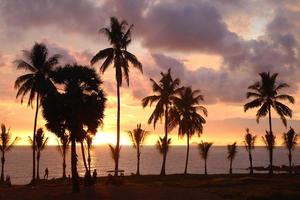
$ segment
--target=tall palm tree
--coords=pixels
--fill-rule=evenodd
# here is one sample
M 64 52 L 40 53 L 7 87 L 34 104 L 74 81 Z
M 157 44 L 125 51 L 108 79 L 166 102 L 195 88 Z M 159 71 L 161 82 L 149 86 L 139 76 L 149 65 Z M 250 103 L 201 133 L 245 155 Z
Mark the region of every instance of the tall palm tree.
M 86 138 L 85 137 L 87 147 L 88 157 L 87 162 L 88 160 L 88 170 L 90 174 L 91 172 L 91 152 L 93 140 L 94 136 L 93 138 L 93 134 L 88 134 Z
M 285 100 L 291 103 L 296 102 L 292 96 L 285 94 L 280 94 L 281 90 L 290 86 L 285 83 L 278 83 L 277 78 L 278 74 L 276 73 L 272 74 L 264 72 L 259 74 L 261 79 L 260 81 L 253 84 L 248 87 L 249 91 L 247 93 L 247 98 L 255 98 L 249 102 L 244 105 L 244 109 L 245 113 L 248 109 L 259 107 L 259 108 L 256 114 L 257 122 L 258 123 L 260 118 L 268 115 L 269 121 L 269 134 L 273 134 L 272 128 L 271 107 L 275 110 L 280 117 L 284 125 L 287 126 L 287 122 L 286 117 L 292 117 L 292 110 L 287 106 L 280 102 L 281 100 Z M 273 152 L 270 152 L 270 169 L 269 173 L 272 174 L 273 172 Z M 272 151 L 272 149 L 269 150 Z
M 232 164 L 237 152 L 237 148 L 236 143 L 235 141 L 232 145 L 227 145 L 228 154 L 227 158 L 230 162 L 229 174 L 232 174 Z
M 155 109 L 148 120 L 149 125 L 153 122 L 154 128 L 158 120 L 163 118 L 164 116 L 164 130 L 165 134 L 164 136 L 165 142 L 166 144 L 168 140 L 168 136 L 169 128 L 168 130 L 169 120 L 169 110 L 173 103 L 176 93 L 177 95 L 182 88 L 179 87 L 180 83 L 180 81 L 178 78 L 174 79 L 171 75 L 171 69 L 168 69 L 167 73 L 165 73 L 161 72 L 161 78 L 158 84 L 157 82 L 156 82 L 152 79 L 149 80 L 152 82 L 152 86 L 153 92 L 156 94 L 149 96 L 145 97 L 142 101 L 142 106 L 145 107 L 149 105 L 151 107 L 152 103 L 156 103 Z M 163 160 L 161 170 L 161 175 L 165 175 L 165 171 L 167 152 L 163 152 Z
M 62 156 L 63 160 L 62 169 L 63 167 L 63 173 L 62 178 L 66 179 L 66 155 L 69 148 L 69 142 L 70 144 L 69 135 L 65 133 L 63 134 L 58 138 L 60 139 L 57 139 L 58 146 L 57 146 L 59 151 Z
M 27 71 L 28 73 L 22 75 L 16 79 L 15 83 L 15 87 L 18 91 L 16 97 L 21 97 L 21 104 L 25 96 L 29 94 L 28 101 L 28 106 L 33 107 L 34 100 L 36 100 L 35 112 L 33 134 L 33 142 L 35 140 L 35 136 L 37 124 L 38 112 L 40 105 L 40 100 L 44 97 L 46 93 L 51 92 L 55 88 L 50 79 L 49 75 L 53 69 L 57 65 L 60 55 L 56 54 L 50 57 L 49 58 L 47 47 L 42 43 L 35 43 L 30 51 L 25 50 L 23 51 L 25 60 L 21 59 L 16 60 L 15 63 L 18 69 Z M 33 148 L 33 152 L 32 159 L 33 157 L 32 180 L 31 184 L 35 184 L 35 147 Z M 35 141 L 32 145 L 36 146 L 35 145 Z
M 98 126 L 103 124 L 104 112 L 106 98 L 100 86 L 102 83 L 99 77 L 96 73 L 95 70 L 81 65 L 74 64 L 72 65 L 67 65 L 63 68 L 59 68 L 53 73 L 53 80 L 59 85 L 63 86 L 63 91 L 57 92 L 46 96 L 42 103 L 43 107 L 43 115 L 47 122 L 46 127 L 52 132 L 56 134 L 64 134 L 63 128 L 69 131 L 71 143 L 71 161 L 73 192 L 79 192 L 79 187 L 77 165 L 76 142 L 82 142 L 88 133 L 96 133 Z
M 253 174 L 253 170 L 252 155 L 252 151 L 255 147 L 256 136 L 252 135 L 249 130 L 249 128 L 247 128 L 246 131 L 244 143 L 247 153 L 248 151 L 250 166 L 250 174 Z
M 44 133 L 44 132 L 42 128 L 41 128 L 37 129 L 37 130 L 35 143 L 37 144 L 33 145 L 33 140 L 30 136 L 29 138 L 30 142 L 31 143 L 33 148 L 36 148 L 37 156 L 37 172 L 36 179 L 39 180 L 40 178 L 39 171 L 41 150 L 42 151 L 44 150 L 46 146 L 48 141 L 48 136 L 46 139 Z
M 100 68 L 100 72 L 104 73 L 111 64 L 115 70 L 115 76 L 117 84 L 117 140 L 116 144 L 117 148 L 116 149 L 120 150 L 119 145 L 120 147 L 120 88 L 122 84 L 123 75 L 129 87 L 129 62 L 134 67 L 138 69 L 142 72 L 142 65 L 139 61 L 136 56 L 127 50 L 128 47 L 132 40 L 131 36 L 133 25 L 128 26 L 128 24 L 125 20 L 121 21 L 114 17 L 110 17 L 110 27 L 100 29 L 100 31 L 104 33 L 107 37 L 110 43 L 111 47 L 101 50 L 92 58 L 91 63 L 92 65 L 101 60 L 105 59 Z M 115 164 L 115 171 L 117 171 L 119 166 L 119 158 L 117 158 Z M 116 153 L 119 155 L 119 152 Z M 117 172 L 114 174 L 117 175 Z
M 137 151 L 137 170 L 136 175 L 140 175 L 140 157 L 141 153 L 140 151 L 144 142 L 145 139 L 149 132 L 141 128 L 141 124 L 137 124 L 137 125 L 136 129 L 133 129 L 133 131 L 128 131 L 129 136 L 132 142 L 133 146 Z
M 169 147 L 171 143 L 171 138 L 168 138 L 166 141 L 166 138 L 159 137 L 159 138 L 156 143 L 156 147 L 160 154 L 163 155 L 167 152 L 169 151 Z
M 11 137 L 10 129 L 7 130 L 5 125 L 3 124 L 1 124 L 1 135 L 0 146 L 0 150 L 2 154 L 1 165 L 1 181 L 4 181 L 4 172 L 5 158 L 5 154 L 6 152 L 11 150 L 19 139 L 20 138 L 16 137 L 15 138 L 12 142 Z
M 198 138 L 203 131 L 203 125 L 207 121 L 196 111 L 201 111 L 207 117 L 207 109 L 204 107 L 199 105 L 201 100 L 203 102 L 203 96 L 201 95 L 199 90 L 194 90 L 190 87 L 183 87 L 179 92 L 179 96 L 174 98 L 174 106 L 170 110 L 170 114 L 169 129 L 171 130 L 178 125 L 178 133 L 179 137 L 187 136 L 187 147 L 185 167 L 184 174 L 187 174 L 188 161 L 189 157 L 190 138 L 196 133 L 198 134 Z
M 297 144 L 298 135 L 296 133 L 293 128 L 290 127 L 290 130 L 286 133 L 283 134 L 284 144 L 288 150 L 289 167 L 289 172 L 291 175 L 292 171 L 292 152 L 295 148 Z
M 266 131 L 266 132 L 265 136 L 262 137 L 264 144 L 265 142 L 266 147 L 269 152 L 270 165 L 269 166 L 269 173 L 272 174 L 273 174 L 273 151 L 275 147 L 275 141 L 276 137 L 272 132 Z
M 200 154 L 203 160 L 204 160 L 205 170 L 205 175 L 207 175 L 207 162 L 208 154 L 210 149 L 213 144 L 214 143 L 209 142 L 205 142 L 201 141 L 201 142 L 198 147 L 199 147 Z

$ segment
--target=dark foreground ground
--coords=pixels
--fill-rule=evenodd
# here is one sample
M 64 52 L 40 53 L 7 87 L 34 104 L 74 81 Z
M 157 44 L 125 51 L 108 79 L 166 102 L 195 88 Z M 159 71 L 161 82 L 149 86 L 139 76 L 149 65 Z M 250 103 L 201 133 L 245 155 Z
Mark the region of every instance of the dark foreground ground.
M 71 194 L 71 185 L 66 184 L 61 181 L 57 180 L 47 182 L 34 187 L 24 186 L 0 187 L 0 199 L 11 200 L 79 200 L 99 200 L 103 199 L 108 200 L 164 200 L 218 200 L 223 199 L 238 200 L 242 199 L 251 200 L 300 200 L 300 175 L 275 175 L 271 176 L 265 175 L 256 175 L 252 176 L 246 175 L 211 175 L 207 176 L 199 175 L 169 175 L 163 178 L 156 176 L 149 175 L 139 177 L 133 176 L 123 177 L 123 183 L 121 186 L 105 185 L 107 178 L 100 178 L 98 183 L 91 187 L 87 187 L 81 186 L 81 192 L 78 194 Z

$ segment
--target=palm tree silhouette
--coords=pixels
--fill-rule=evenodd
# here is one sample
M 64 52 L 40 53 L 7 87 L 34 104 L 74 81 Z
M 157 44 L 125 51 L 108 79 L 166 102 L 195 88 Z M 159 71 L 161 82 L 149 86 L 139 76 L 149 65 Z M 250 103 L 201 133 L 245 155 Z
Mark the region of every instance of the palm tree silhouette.
M 156 147 L 159 152 L 161 155 L 165 155 L 165 153 L 169 151 L 169 147 L 171 143 L 171 138 L 166 139 L 164 136 L 164 138 L 160 137 L 159 138 L 156 143 Z
M 44 44 L 40 43 L 35 43 L 31 50 L 32 51 L 23 50 L 25 60 L 19 59 L 14 61 L 18 69 L 23 70 L 30 72 L 17 78 L 15 82 L 15 87 L 18 91 L 16 97 L 17 98 L 21 95 L 21 104 L 25 96 L 29 94 L 28 103 L 32 108 L 34 100 L 36 100 L 33 135 L 33 141 L 35 141 L 35 136 L 37 124 L 38 112 L 40 104 L 41 99 L 45 96 L 45 94 L 54 90 L 54 86 L 49 77 L 50 73 L 57 64 L 60 56 L 56 54 L 50 57 L 49 57 L 47 48 Z M 32 159 L 33 157 L 32 180 L 31 182 L 34 186 L 35 182 L 35 143 L 33 143 L 33 152 Z
M 142 65 L 139 61 L 135 55 L 127 51 L 128 45 L 132 42 L 131 35 L 133 24 L 128 27 L 128 23 L 124 20 L 120 22 L 117 18 L 111 16 L 110 21 L 110 27 L 100 29 L 100 31 L 104 33 L 107 37 L 112 47 L 101 50 L 92 58 L 91 63 L 92 65 L 101 60 L 105 59 L 100 68 L 100 70 L 103 74 L 112 63 L 115 70 L 115 74 L 117 85 L 117 143 L 116 141 L 117 150 L 120 150 L 119 145 L 120 147 L 120 88 L 122 84 L 123 75 L 129 87 L 129 62 L 134 67 L 138 69 L 142 72 Z M 115 175 L 117 175 L 117 172 L 119 164 L 119 157 L 115 161 L 115 171 L 116 171 Z M 116 153 L 119 155 L 119 152 Z
M 265 142 L 266 147 L 269 152 L 270 163 L 269 170 L 270 174 L 273 174 L 273 162 L 272 164 L 273 151 L 275 147 L 275 142 L 276 136 L 270 132 L 268 131 L 266 131 L 266 134 L 262 137 L 264 144 Z
M 10 129 L 7 130 L 5 125 L 3 124 L 1 124 L 1 135 L 0 146 L 0 150 L 2 154 L 1 165 L 1 180 L 3 183 L 4 179 L 4 172 L 5 158 L 5 154 L 6 152 L 11 150 L 19 139 L 20 138 L 16 137 L 15 138 L 12 142 L 11 140 L 11 136 Z
M 141 128 L 141 124 L 137 124 L 137 125 L 136 129 L 133 129 L 133 131 L 128 131 L 128 134 L 132 142 L 133 146 L 137 151 L 137 170 L 136 175 L 140 175 L 140 157 L 141 153 L 140 151 L 144 142 L 145 139 L 149 132 Z
M 180 81 L 178 78 L 174 79 L 172 78 L 171 73 L 171 69 L 168 69 L 167 73 L 165 73 L 161 72 L 161 76 L 162 76 L 158 84 L 157 82 L 156 82 L 152 79 L 149 80 L 152 82 L 152 88 L 153 90 L 156 94 L 149 96 L 145 97 L 142 101 L 142 106 L 145 107 L 149 105 L 151 107 L 152 104 L 156 102 L 156 106 L 148 121 L 150 125 L 153 121 L 154 129 L 156 124 L 159 119 L 165 118 L 164 130 L 165 134 L 164 139 L 166 140 L 165 142 L 166 144 L 168 140 L 168 136 L 169 128 L 168 130 L 169 122 L 169 110 L 172 104 L 176 94 L 180 93 L 178 92 L 183 88 L 179 88 Z M 165 171 L 167 152 L 163 153 L 163 159 L 161 171 L 160 175 L 165 175 Z
M 252 151 L 255 147 L 256 136 L 253 136 L 250 132 L 248 127 L 246 130 L 246 131 L 244 143 L 247 153 L 248 151 L 250 166 L 250 174 L 253 174 L 253 166 L 252 159 L 253 161 L 252 156 Z
M 57 146 L 58 150 L 60 153 L 63 159 L 63 165 L 62 163 L 63 173 L 62 178 L 66 178 L 66 154 L 69 148 L 69 142 L 70 144 L 69 135 L 65 133 L 61 135 L 57 141 L 58 145 Z
M 293 128 L 290 127 L 290 129 L 287 133 L 283 133 L 284 144 L 288 150 L 289 167 L 289 172 L 291 175 L 292 171 L 292 152 L 295 148 L 297 144 L 298 135 L 296 133 Z
M 119 153 L 121 149 L 121 146 L 117 147 L 119 146 L 113 146 L 112 144 L 108 144 L 111 154 L 111 157 L 115 163 L 120 157 L 120 154 Z M 118 171 L 116 171 L 114 172 L 118 174 Z
M 62 127 L 69 131 L 71 143 L 71 168 L 72 174 L 73 192 L 79 192 L 79 187 L 77 165 L 76 142 L 82 142 L 88 133 L 96 133 L 98 126 L 103 124 L 104 111 L 106 99 L 100 86 L 102 83 L 95 70 L 81 65 L 74 64 L 72 65 L 67 65 L 62 68 L 58 68 L 53 74 L 53 79 L 55 83 L 64 87 L 63 91 L 53 93 L 46 96 L 42 103 L 43 107 L 43 115 L 47 122 L 46 127 L 55 134 L 63 134 Z
M 190 87 L 183 87 L 179 92 L 179 97 L 174 97 L 173 103 L 174 105 L 170 110 L 169 131 L 179 125 L 178 132 L 179 137 L 187 136 L 187 147 L 185 167 L 184 174 L 187 174 L 187 170 L 189 157 L 190 138 L 196 133 L 198 134 L 198 138 L 203 131 L 203 124 L 207 121 L 196 111 L 202 111 L 205 116 L 207 116 L 207 109 L 204 107 L 199 105 L 200 101 L 203 101 L 203 96 L 201 95 L 199 90 L 194 90 Z
M 232 145 L 227 145 L 228 154 L 227 158 L 230 162 L 229 174 L 232 174 L 232 164 L 237 152 L 237 148 L 236 143 L 235 141 Z
M 84 139 L 80 141 L 81 149 L 83 163 L 87 174 L 88 173 L 89 173 L 88 165 L 87 164 L 85 154 L 84 141 L 85 137 Z
M 199 147 L 199 151 L 201 156 L 204 161 L 205 173 L 206 176 L 207 174 L 207 162 L 208 154 L 210 149 L 213 144 L 214 143 L 209 142 L 205 142 L 201 141 L 201 142 L 198 147 Z
M 37 144 L 33 145 L 33 140 L 30 136 L 29 138 L 30 142 L 31 143 L 33 148 L 37 148 L 35 149 L 37 153 L 37 172 L 36 179 L 39 180 L 40 178 L 39 171 L 41 150 L 42 152 L 45 148 L 47 144 L 48 138 L 49 137 L 45 138 L 44 132 L 42 128 L 39 128 L 38 130 L 37 128 L 36 139 L 35 141 L 36 143 Z
M 269 123 L 269 134 L 273 135 L 272 127 L 271 108 L 275 110 L 280 117 L 284 125 L 287 126 L 287 122 L 286 117 L 292 117 L 292 110 L 287 106 L 280 102 L 280 100 L 286 100 L 290 102 L 290 103 L 294 103 L 295 101 L 293 97 L 289 95 L 285 94 L 279 94 L 280 90 L 284 89 L 289 87 L 289 85 L 285 83 L 277 83 L 277 78 L 278 74 L 276 73 L 272 74 L 264 72 L 259 74 L 261 79 L 260 81 L 253 84 L 248 87 L 249 91 L 247 93 L 247 98 L 253 98 L 255 99 L 249 102 L 244 105 L 244 110 L 245 112 L 249 109 L 260 107 L 256 114 L 258 124 L 260 118 L 265 117 L 268 113 Z M 271 148 L 269 154 L 270 165 L 270 169 L 269 173 L 272 174 L 273 172 L 273 148 Z

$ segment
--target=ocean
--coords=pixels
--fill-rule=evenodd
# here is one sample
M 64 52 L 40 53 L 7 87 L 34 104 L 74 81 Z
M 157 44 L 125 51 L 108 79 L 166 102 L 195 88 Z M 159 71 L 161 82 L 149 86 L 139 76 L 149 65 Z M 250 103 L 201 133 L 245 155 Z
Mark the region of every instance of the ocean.
M 30 182 L 32 174 L 32 149 L 28 146 L 17 146 L 6 154 L 5 175 L 9 175 L 13 184 L 26 184 Z M 41 153 L 40 166 L 40 177 L 44 177 L 44 171 L 46 167 L 49 169 L 49 178 L 56 178 L 62 176 L 62 157 L 55 146 L 49 146 Z M 229 169 L 229 162 L 227 159 L 227 146 L 213 146 L 210 151 L 207 165 L 209 174 L 221 174 L 228 173 Z M 159 174 L 160 172 L 162 157 L 154 146 L 143 146 L 141 154 L 140 174 Z M 94 146 L 92 150 L 92 169 L 96 168 L 99 176 L 106 176 L 108 170 L 113 170 L 114 164 L 108 146 Z M 167 159 L 166 174 L 174 174 L 183 173 L 185 164 L 186 146 L 171 146 Z M 136 150 L 130 146 L 124 146 L 121 148 L 120 163 L 120 169 L 125 170 L 125 175 L 129 175 L 136 172 Z M 192 145 L 190 149 L 190 156 L 188 169 L 188 173 L 200 174 L 204 174 L 204 162 L 201 158 L 197 146 Z M 233 164 L 233 173 L 249 173 L 246 169 L 249 165 L 248 154 L 243 146 L 239 146 L 237 154 Z M 256 147 L 253 153 L 253 166 L 268 166 L 268 153 L 265 147 Z M 274 165 L 288 165 L 288 161 L 287 150 L 283 147 L 276 147 L 274 151 Z M 78 169 L 80 175 L 84 175 L 84 168 L 81 156 L 81 150 L 78 144 L 77 153 L 79 158 Z M 300 164 L 300 148 L 296 148 L 293 154 L 293 162 L 296 166 Z M 67 175 L 70 174 L 70 151 L 67 156 Z

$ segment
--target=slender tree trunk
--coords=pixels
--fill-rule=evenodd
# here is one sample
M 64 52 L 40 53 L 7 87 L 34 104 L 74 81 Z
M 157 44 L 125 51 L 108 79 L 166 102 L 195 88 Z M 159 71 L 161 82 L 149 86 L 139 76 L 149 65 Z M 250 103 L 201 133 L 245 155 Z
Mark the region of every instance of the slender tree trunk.
M 207 159 L 204 159 L 204 163 L 205 167 L 204 165 L 205 169 L 205 175 L 207 175 Z
M 63 179 L 67 178 L 66 177 L 66 150 L 64 147 L 63 152 Z
M 269 173 L 272 174 L 273 174 L 273 147 L 269 148 L 270 153 L 269 151 L 269 153 L 270 159 L 269 157 L 270 161 L 270 166 Z M 271 114 L 271 107 L 269 104 L 269 126 L 270 133 L 273 137 L 272 127 Z
M 33 138 L 33 151 L 32 156 L 33 160 L 32 177 L 32 182 L 31 180 L 32 185 L 35 185 L 35 174 L 36 176 L 35 170 L 36 172 L 35 166 L 36 162 L 35 160 L 36 156 L 35 155 L 36 137 L 35 138 L 36 134 L 37 122 L 39 106 L 39 99 L 40 95 L 38 91 L 36 99 L 36 107 L 34 123 Z
M 229 174 L 232 174 L 232 159 L 230 159 L 230 163 Z
M 289 155 L 288 153 L 289 163 L 289 173 L 292 174 L 292 153 L 290 148 L 289 150 Z
M 137 170 L 136 175 L 140 175 L 140 146 L 138 146 L 137 149 Z
M 250 169 L 250 174 L 252 175 L 253 174 L 253 170 L 252 157 L 251 149 L 249 149 L 249 155 Z
M 82 159 L 83 159 L 84 166 L 86 170 L 87 173 L 88 171 L 88 167 L 87 166 L 85 154 L 83 142 L 81 140 L 80 144 L 81 143 Z
M 187 148 L 186 157 L 185 168 L 184 173 L 186 176 L 187 172 L 188 164 L 189 154 L 189 150 L 190 146 L 189 141 L 189 135 L 187 135 Z
M 90 152 L 90 148 L 88 145 L 88 168 L 90 174 L 91 172 L 91 157 Z
M 71 160 L 72 176 L 72 191 L 75 192 L 79 192 L 79 184 L 77 168 L 77 160 L 76 147 L 76 143 L 75 138 L 72 138 L 71 141 Z
M 118 82 L 117 80 L 117 141 L 116 145 L 117 157 L 115 161 L 115 174 L 113 175 L 118 176 L 119 162 L 119 158 L 120 150 L 119 152 L 120 148 L 119 149 L 120 145 L 120 86 Z
M 3 183 L 4 179 L 4 171 L 5 157 L 5 152 L 6 151 L 2 150 L 2 157 L 1 161 L 2 165 L 1 172 L 1 180 Z
M 39 171 L 40 157 L 40 151 L 37 151 L 37 180 L 41 179 L 40 178 Z
M 165 107 L 165 124 L 164 128 L 165 130 L 164 145 L 167 145 L 168 137 L 168 104 L 166 104 Z M 168 148 L 164 147 L 163 158 L 162 166 L 160 175 L 164 175 L 166 174 L 165 170 L 166 164 L 167 151 L 166 149 Z

